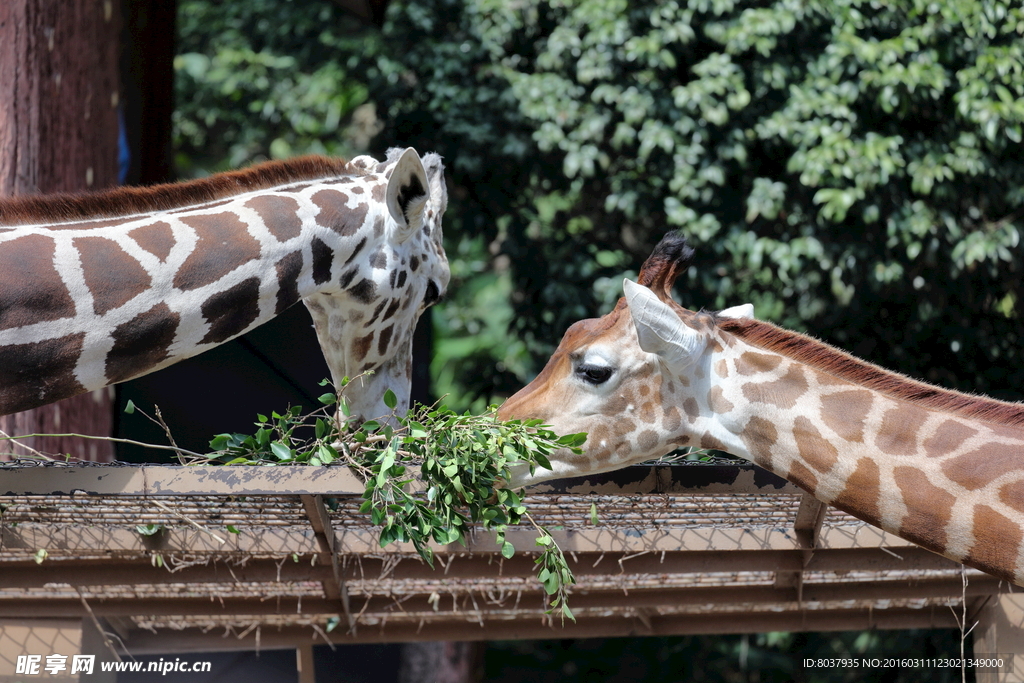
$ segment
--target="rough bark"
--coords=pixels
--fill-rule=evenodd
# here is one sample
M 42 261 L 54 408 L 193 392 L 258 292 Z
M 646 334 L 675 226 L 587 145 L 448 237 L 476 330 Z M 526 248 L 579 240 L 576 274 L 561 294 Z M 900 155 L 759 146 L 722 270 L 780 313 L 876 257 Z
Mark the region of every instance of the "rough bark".
M 3 0 L 0 4 L 0 196 L 95 189 L 117 184 L 120 8 L 118 0 Z M 0 419 L 0 429 L 12 434 L 72 432 L 109 436 L 112 430 L 112 392 L 105 390 Z M 102 442 L 47 437 L 32 439 L 28 445 L 42 452 L 67 454 L 80 459 L 109 460 L 113 458 L 113 446 Z M 0 453 L 25 451 L 2 446 Z

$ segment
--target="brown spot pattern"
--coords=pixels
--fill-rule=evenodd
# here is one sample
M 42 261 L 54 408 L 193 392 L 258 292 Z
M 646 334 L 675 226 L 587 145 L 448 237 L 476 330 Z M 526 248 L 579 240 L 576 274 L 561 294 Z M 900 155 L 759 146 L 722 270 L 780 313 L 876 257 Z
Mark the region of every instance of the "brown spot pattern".
M 690 423 L 693 423 L 699 415 L 699 406 L 697 402 L 693 397 L 688 397 L 683 403 L 683 410 L 687 415 Z
M 74 378 L 74 370 L 83 345 L 85 333 L 78 333 L 60 338 L 33 343 L 4 345 L 0 347 L 0 414 L 8 414 L 22 411 L 82 393 L 86 389 Z
M 788 475 L 786 475 L 786 479 L 808 491 L 812 492 L 816 490 L 818 486 L 818 479 L 816 474 L 799 462 L 792 462 Z
M 657 432 L 653 430 L 644 430 L 637 435 L 637 444 L 640 452 L 647 454 L 653 451 L 657 448 L 659 440 Z
M 382 203 L 385 201 L 386 196 L 387 182 L 385 181 L 372 186 L 371 189 L 371 196 L 375 202 Z
M 1022 529 L 1018 523 L 1006 517 L 987 505 L 980 504 L 974 506 L 974 528 L 975 542 L 964 562 L 980 568 L 1001 578 L 1014 581 L 1013 570 L 1017 564 L 1017 558 L 1022 538 Z
M 775 425 L 768 420 L 755 416 L 749 419 L 740 435 L 748 451 L 758 464 L 764 467 L 770 467 L 772 460 L 772 453 L 771 449 L 777 441 L 778 435 Z
M 636 428 L 636 423 L 632 420 L 628 418 L 620 418 L 615 421 L 614 428 L 615 432 L 621 435 L 625 435 L 633 432 Z
M 727 360 L 723 359 L 715 362 L 714 368 L 716 375 L 722 378 L 728 377 L 729 373 L 728 364 Z
M 892 455 L 909 455 L 917 452 L 917 434 L 929 415 L 928 411 L 905 403 L 899 403 L 893 408 L 885 412 L 879 430 L 874 439 L 875 446 L 883 452 Z
M 153 255 L 161 262 L 165 262 L 175 244 L 175 240 L 170 224 L 164 221 L 158 221 L 151 224 L 137 228 L 129 232 L 128 236 L 135 241 L 138 246 Z
M 822 437 L 819 431 L 809 419 L 801 415 L 794 419 L 794 437 L 801 459 L 822 473 L 829 472 L 838 460 L 838 451 L 835 446 Z
M 244 205 L 255 211 L 260 217 L 270 233 L 279 241 L 283 242 L 296 237 L 301 233 L 302 222 L 298 215 L 299 209 L 299 203 L 294 198 L 277 195 L 259 195 L 248 200 Z
M 1024 480 L 1020 480 L 1003 485 L 1000 489 L 999 496 L 1001 501 L 1008 506 L 1019 512 L 1024 513 Z
M 880 525 L 881 519 L 879 504 L 881 493 L 881 480 L 879 467 L 876 462 L 866 456 L 858 460 L 854 471 L 847 480 L 844 490 L 832 501 L 832 505 L 876 526 Z
M 392 336 L 394 327 L 393 325 L 385 328 L 380 332 L 377 345 L 378 355 L 385 356 L 388 350 L 388 346 Z
M 651 401 L 646 401 L 641 405 L 638 416 L 644 423 L 653 424 L 657 419 L 654 403 Z
M 0 245 L 0 274 L 4 275 L 0 281 L 0 330 L 15 328 L 38 322 L 57 320 L 75 315 L 75 304 L 54 266 L 54 239 L 41 235 L 27 235 Z
M 370 304 L 377 296 L 377 286 L 375 282 L 367 278 L 364 278 L 348 289 L 349 294 L 355 299 L 361 303 L 366 304 Z
M 237 268 L 260 257 L 260 244 L 246 231 L 246 227 L 233 213 L 222 213 L 213 215 L 184 217 L 179 220 L 195 229 L 199 239 L 194 249 L 175 275 L 173 285 L 183 290 L 191 290 L 216 282 Z
M 723 414 L 732 411 L 734 408 L 733 404 L 724 397 L 724 391 L 721 386 L 714 386 L 708 393 L 707 401 L 711 411 L 716 414 Z
M 589 432 L 587 442 L 590 446 L 586 452 L 586 456 L 598 463 L 606 463 L 611 459 L 612 451 L 608 444 L 609 431 L 607 426 L 603 424 L 599 424 Z
M 106 359 L 105 366 L 105 374 L 110 383 L 120 382 L 142 374 L 167 358 L 169 348 L 173 341 L 180 321 L 180 316 L 171 310 L 164 302 L 136 316 L 131 320 L 116 327 L 112 334 L 114 344 Z
M 259 316 L 259 278 L 252 277 L 242 281 L 228 289 L 210 296 L 201 306 L 202 315 L 210 325 L 209 330 L 200 343 L 209 343 L 218 344 L 245 331 Z
M 365 202 L 361 202 L 354 208 L 346 207 L 347 197 L 342 191 L 325 189 L 312 194 L 311 201 L 321 210 L 316 218 L 317 223 L 334 231 L 343 236 L 349 236 L 355 234 L 362 226 L 368 212 L 369 207 Z
M 785 375 L 776 380 L 770 382 L 750 383 L 743 385 L 743 394 L 750 401 L 771 404 L 784 409 L 789 409 L 795 406 L 797 401 L 808 390 L 808 383 L 800 367 L 794 364 L 790 366 Z
M 765 354 L 749 351 L 740 355 L 736 360 L 736 369 L 739 374 L 748 376 L 770 372 L 774 371 L 778 367 L 782 361 L 782 357 L 777 355 Z
M 331 278 L 331 271 L 333 263 L 334 252 L 327 244 L 315 236 L 311 242 L 312 266 L 312 274 L 314 282 L 319 285 L 328 282 Z
M 626 396 L 618 395 L 605 402 L 604 406 L 601 411 L 603 415 L 610 416 L 616 416 L 625 413 L 628 403 Z
M 722 451 L 726 450 L 724 444 L 707 431 L 701 436 L 700 447 L 704 449 L 710 449 Z
M 355 360 L 360 361 L 366 357 L 373 339 L 374 333 L 372 332 L 362 337 L 356 338 L 353 343 L 353 356 Z
M 951 518 L 955 497 L 947 491 L 932 484 L 923 472 L 916 468 L 908 467 L 896 467 L 893 472 L 895 481 L 900 490 L 908 511 L 901 524 L 900 535 L 931 550 L 943 551 L 948 543 L 945 528 Z
M 996 478 L 1010 472 L 1024 469 L 1024 454 L 1018 449 L 998 443 L 987 443 L 970 452 L 942 462 L 942 470 L 952 481 L 970 490 L 980 489 Z
M 673 433 L 677 431 L 681 424 L 681 414 L 677 407 L 671 405 L 664 413 L 662 420 L 662 428 L 669 433 Z
M 143 267 L 114 241 L 103 237 L 89 236 L 74 239 L 73 244 L 79 253 L 85 282 L 92 296 L 94 311 L 98 316 L 121 306 L 148 289 L 152 284 L 151 278 Z
M 278 283 L 277 301 L 274 314 L 279 314 L 297 302 L 300 297 L 298 289 L 298 278 L 301 272 L 303 261 L 301 251 L 295 251 L 281 258 L 275 265 Z
M 965 441 L 978 434 L 978 431 L 958 421 L 950 419 L 944 422 L 936 429 L 934 434 L 925 440 L 922 444 L 928 457 L 937 457 L 948 454 L 959 449 Z
M 822 396 L 821 400 L 822 408 L 821 416 L 824 423 L 842 439 L 853 442 L 863 442 L 864 422 L 873 402 L 873 395 L 866 390 L 839 391 L 833 394 Z

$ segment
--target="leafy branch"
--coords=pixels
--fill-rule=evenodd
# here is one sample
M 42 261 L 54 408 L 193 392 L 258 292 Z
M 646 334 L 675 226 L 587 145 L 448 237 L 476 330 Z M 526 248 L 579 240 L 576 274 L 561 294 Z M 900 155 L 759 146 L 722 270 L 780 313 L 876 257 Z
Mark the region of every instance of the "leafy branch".
M 402 416 L 396 415 L 397 399 L 389 390 L 383 399 L 393 413 L 386 422 L 370 421 L 356 427 L 352 425 L 342 383 L 342 394 L 326 393 L 320 396 L 321 408 L 305 416 L 300 406 L 258 417 L 254 434 L 219 434 L 210 443 L 213 453 L 191 460 L 189 464 L 264 465 L 347 465 L 361 477 L 366 486 L 360 508 L 378 528 L 381 547 L 397 542 L 408 542 L 432 568 L 435 555 L 430 543 L 447 544 L 457 542 L 464 545 L 473 523 L 493 532 L 503 558 L 511 558 L 516 550 L 506 536 L 508 528 L 526 521 L 537 530 L 537 577 L 549 597 L 549 614 L 559 611 L 563 618 L 575 619 L 568 606 L 568 592 L 575 579 L 565 558 L 549 530 L 531 518 L 520 494 L 503 486 L 511 477 L 511 468 L 550 468 L 549 455 L 566 447 L 578 453 L 586 434 L 557 436 L 538 420 L 499 421 L 494 406 L 485 415 L 457 414 L 444 406 L 420 407 Z M 409 467 L 419 465 L 420 492 L 410 491 L 415 478 Z

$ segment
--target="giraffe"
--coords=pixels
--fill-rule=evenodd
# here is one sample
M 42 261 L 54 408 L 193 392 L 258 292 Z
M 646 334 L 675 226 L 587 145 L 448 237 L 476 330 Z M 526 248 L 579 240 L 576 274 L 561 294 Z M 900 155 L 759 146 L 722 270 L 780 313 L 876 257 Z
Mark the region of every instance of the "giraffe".
M 419 315 L 445 293 L 450 270 L 442 244 L 441 220 L 448 201 L 441 157 L 409 149 L 390 149 L 383 163 L 364 155 L 349 161 L 312 156 L 269 163 L 188 182 L 77 195 L 42 195 L 0 200 L 0 415 L 17 412 L 137 377 L 210 349 L 265 322 L 301 300 L 308 309 L 336 387 L 349 376 L 356 391 L 348 394 L 352 420 L 389 416 L 383 397 L 389 388 L 397 395 L 400 410 L 408 405 L 411 376 L 411 339 Z
M 864 521 L 949 558 L 1024 586 L 1024 406 L 942 389 L 885 370 L 807 336 L 754 319 L 750 304 L 713 313 L 688 311 L 671 299 L 671 287 L 693 253 L 682 238 L 670 233 L 654 250 L 635 281 L 624 280 L 624 296 L 607 316 L 573 323 L 539 376 L 500 407 L 500 418 L 540 418 L 559 433 L 588 432 L 581 456 L 563 449 L 551 458 L 553 471 L 514 470 L 508 485 L 516 487 L 546 479 L 606 471 L 659 456 L 680 445 L 721 450 L 740 456 L 791 481 L 818 499 Z

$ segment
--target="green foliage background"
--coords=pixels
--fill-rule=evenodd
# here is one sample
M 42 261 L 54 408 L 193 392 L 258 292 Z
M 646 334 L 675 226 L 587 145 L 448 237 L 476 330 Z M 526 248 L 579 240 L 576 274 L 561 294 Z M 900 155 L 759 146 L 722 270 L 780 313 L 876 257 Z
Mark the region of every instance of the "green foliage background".
M 570 322 L 605 312 L 620 294 L 621 277 L 633 273 L 666 230 L 682 229 L 697 249 L 695 264 L 679 283 L 678 295 L 689 308 L 717 308 L 752 301 L 759 317 L 812 333 L 875 363 L 942 385 L 1012 399 L 1024 398 L 1024 250 L 1019 243 L 1024 220 L 1024 11 L 1017 0 L 905 0 L 893 3 L 858 0 L 517 0 L 421 0 L 392 3 L 382 31 L 359 25 L 329 0 L 180 0 L 176 146 L 181 173 L 195 175 L 266 158 L 313 152 L 347 155 L 409 145 L 442 153 L 448 167 L 451 202 L 445 228 L 453 274 L 450 298 L 435 310 L 434 389 L 454 407 L 478 410 L 522 386 L 539 369 Z M 814 645 L 757 643 L 757 657 L 827 651 L 825 636 Z M 873 642 L 874 650 L 914 654 L 898 639 Z M 599 680 L 580 671 L 562 671 L 566 680 Z M 718 640 L 731 659 L 739 643 Z M 724 670 L 718 680 L 747 680 Z
M 440 151 L 448 164 L 453 202 L 445 221 L 454 273 L 451 298 L 436 316 L 435 384 L 458 407 L 476 407 L 517 389 L 537 371 L 570 322 L 605 312 L 619 294 L 621 277 L 634 271 L 666 230 L 681 229 L 698 249 L 694 266 L 678 287 L 684 305 L 717 309 L 752 300 L 760 317 L 819 336 L 872 361 L 945 386 L 1019 399 L 1023 383 L 1021 227 L 1024 223 L 1024 11 L 1016 0 L 909 0 L 895 4 L 850 0 L 692 0 L 688 2 L 441 0 L 393 3 L 382 31 L 358 26 L 329 0 L 260 0 L 242 3 L 181 2 L 177 137 L 182 165 L 193 172 L 308 151 L 348 154 L 402 144 Z

